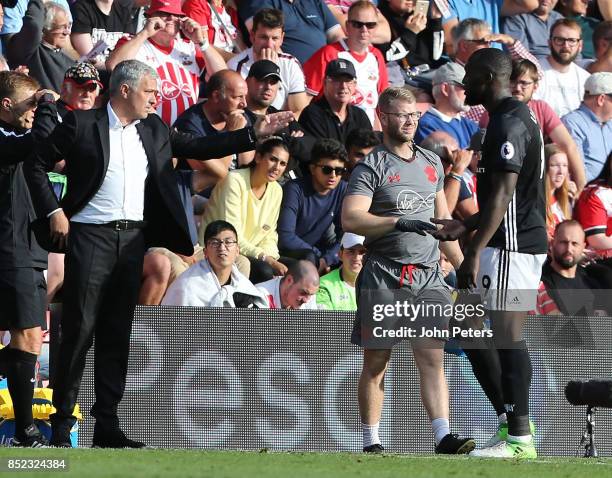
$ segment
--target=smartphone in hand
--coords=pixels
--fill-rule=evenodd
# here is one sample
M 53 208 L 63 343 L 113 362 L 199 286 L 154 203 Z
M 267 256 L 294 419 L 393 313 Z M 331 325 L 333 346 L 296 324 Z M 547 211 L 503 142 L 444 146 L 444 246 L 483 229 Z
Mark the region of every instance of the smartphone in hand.
M 428 12 L 429 8 L 429 0 L 417 0 L 416 3 L 414 13 L 420 13 L 426 16 Z

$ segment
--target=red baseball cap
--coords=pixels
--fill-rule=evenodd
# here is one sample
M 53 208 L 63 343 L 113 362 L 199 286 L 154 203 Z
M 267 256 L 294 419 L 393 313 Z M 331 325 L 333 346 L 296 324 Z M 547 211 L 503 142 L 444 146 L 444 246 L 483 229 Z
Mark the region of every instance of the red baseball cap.
M 180 0 L 151 0 L 151 3 L 146 13 L 149 17 L 158 12 L 168 13 L 177 16 L 185 16 L 185 14 L 182 10 Z

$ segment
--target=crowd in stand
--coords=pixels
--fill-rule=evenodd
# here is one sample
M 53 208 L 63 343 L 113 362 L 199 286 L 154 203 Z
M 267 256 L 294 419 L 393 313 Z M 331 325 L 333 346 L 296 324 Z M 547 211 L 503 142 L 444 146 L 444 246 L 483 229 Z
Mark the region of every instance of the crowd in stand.
M 420 114 L 415 142 L 439 155 L 446 175 L 444 189 L 452 215 L 462 219 L 478 211 L 477 184 L 478 161 L 488 116 L 483 107 L 466 107 L 463 85 L 464 65 L 476 50 L 492 46 L 508 51 L 514 61 L 512 94 L 531 108 L 547 144 L 545 153 L 550 259 L 543 272 L 541 314 L 565 309 L 547 290 L 564 280 L 580 277 L 575 266 L 586 260 L 601 269 L 596 282 L 579 282 L 580 287 L 612 288 L 606 269 L 612 267 L 612 11 L 611 2 L 580 0 L 432 0 L 427 11 L 416 11 L 415 0 L 346 1 L 296 0 L 74 0 L 17 0 L 0 8 L 1 69 L 12 69 L 36 79 L 40 87 L 59 93 L 58 113 L 102 107 L 107 102 L 109 73 L 123 60 L 137 59 L 154 68 L 159 76 L 156 112 L 169 127 L 204 138 L 252 126 L 261 116 L 281 110 L 292 111 L 297 119 L 275 135 L 259 142 L 257 149 L 204 161 L 191 158 L 175 160 L 175 176 L 195 253 L 188 257 L 167 248 L 152 247 L 145 256 L 139 304 L 298 308 L 356 309 L 354 287 L 367 246 L 362 237 L 342 232 L 341 209 L 351 168 L 380 144 L 380 123 L 377 110 L 378 97 L 389 85 L 406 85 L 417 97 Z M 63 283 L 63 254 L 49 254 L 47 301 L 51 302 Z M 582 249 L 569 263 L 556 254 L 570 230 Z M 60 162 L 48 176 L 60 198 L 68 188 Z M 453 272 L 448 270 L 449 287 L 453 285 Z M 416 66 L 427 72 L 414 76 Z

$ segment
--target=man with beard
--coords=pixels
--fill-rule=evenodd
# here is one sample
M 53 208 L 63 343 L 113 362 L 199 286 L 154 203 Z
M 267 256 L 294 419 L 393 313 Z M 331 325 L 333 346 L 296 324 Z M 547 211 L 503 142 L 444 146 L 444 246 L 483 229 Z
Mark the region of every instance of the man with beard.
M 432 94 L 434 98 L 434 104 L 420 119 L 414 140 L 418 144 L 430 134 L 436 131 L 445 131 L 455 138 L 460 149 L 464 149 L 469 145 L 471 137 L 478 129 L 478 125 L 473 121 L 460 115 L 470 109 L 465 104 L 465 94 L 462 82 L 465 72 L 464 68 L 457 63 L 451 62 L 439 68 L 433 76 L 433 82 Z
M 438 263 L 440 248 L 457 268 L 463 258 L 457 242 L 440 243 L 427 233 L 436 229 L 429 221 L 431 217 L 450 218 L 443 189 L 444 174 L 440 160 L 436 155 L 414 144 L 413 139 L 419 118 L 414 95 L 405 87 L 392 87 L 382 92 L 378 107 L 383 133 L 383 143 L 356 165 L 351 177 L 342 212 L 343 230 L 364 236 L 368 253 L 356 283 L 357 313 L 351 338 L 352 343 L 363 347 L 363 365 L 358 388 L 358 397 L 363 436 L 363 452 L 381 454 L 384 450 L 379 435 L 384 396 L 384 380 L 393 347 L 405 337 L 410 339 L 414 358 L 419 374 L 422 401 L 431 422 L 436 454 L 466 454 L 475 447 L 475 441 L 470 438 L 462 438 L 450 432 L 448 388 L 444 373 L 444 340 L 425 335 L 424 329 L 431 332 L 447 330 L 449 318 L 435 312 L 411 316 L 391 315 L 386 322 L 373 322 L 373 311 L 390 306 L 385 297 L 400 303 L 399 296 L 421 305 L 444 308 L 452 300 Z M 376 333 L 377 328 L 394 334 L 385 336 Z M 409 328 L 409 334 L 395 334 Z M 389 321 L 398 323 L 384 327 Z
M 551 29 L 549 42 L 550 50 L 550 55 L 541 60 L 541 68 L 545 72 L 540 82 L 540 88 L 534 93 L 534 98 L 544 100 L 549 103 L 555 112 L 560 117 L 578 108 L 584 95 L 584 84 L 589 75 L 587 71 L 579 67 L 574 61 L 582 49 L 581 28 L 576 21 L 568 19 L 561 19 L 556 22 Z
M 593 315 L 595 307 L 595 294 L 591 289 L 599 289 L 603 287 L 587 272 L 587 268 L 578 265 L 582 259 L 586 245 L 584 230 L 577 220 L 567 220 L 560 223 L 556 228 L 551 249 L 552 259 L 544 265 L 542 271 L 542 280 L 538 293 L 538 299 L 536 313 L 542 315 L 579 315 L 586 316 Z
M 534 115 L 526 105 L 511 96 L 510 81 L 512 62 L 510 56 L 497 49 L 483 49 L 473 54 L 466 65 L 465 88 L 467 105 L 483 104 L 491 117 L 482 146 L 482 157 L 478 166 L 478 191 L 480 212 L 462 221 L 432 220 L 445 226 L 433 236 L 442 240 L 453 240 L 475 231 L 464 250 L 464 260 L 457 272 L 458 289 L 476 289 L 481 291 L 491 322 L 493 337 L 481 339 L 479 363 L 471 362 L 483 389 L 496 410 L 500 424 L 497 432 L 484 449 L 473 451 L 473 456 L 505 458 L 537 458 L 529 418 L 529 390 L 531 382 L 532 368 L 527 346 L 522 334 L 527 313 L 535 307 L 542 266 L 546 257 L 547 245 L 544 187 L 544 156 L 542 135 Z
M 561 14 L 553 10 L 557 0 L 539 0 L 537 8 L 530 12 L 503 18 L 502 32 L 520 41 L 534 55 L 539 58 L 546 57 L 549 53 L 548 39 L 550 29 L 556 21 L 563 18 Z
M 593 33 L 598 24 L 602 20 L 587 15 L 587 11 L 589 7 L 590 0 L 559 0 L 558 10 L 565 18 L 574 20 L 581 26 L 584 42 L 584 47 L 582 53 L 583 58 L 594 58 L 594 51 L 592 41 Z

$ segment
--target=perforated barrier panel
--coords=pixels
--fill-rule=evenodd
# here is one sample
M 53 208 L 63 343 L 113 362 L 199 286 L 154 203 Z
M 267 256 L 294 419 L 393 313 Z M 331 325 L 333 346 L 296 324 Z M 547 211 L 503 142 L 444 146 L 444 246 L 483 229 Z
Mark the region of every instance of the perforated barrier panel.
M 153 446 L 179 448 L 259 449 L 317 451 L 360 451 L 361 443 L 356 391 L 361 365 L 361 350 L 349 342 L 353 314 L 335 312 L 138 307 L 134 323 L 127 390 L 119 411 L 122 426 L 129 436 Z M 575 455 L 584 425 L 586 407 L 572 407 L 565 399 L 563 389 L 568 380 L 612 377 L 612 318 L 588 318 L 588 326 L 595 341 L 586 347 L 572 340 L 567 344 L 550 344 L 551 327 L 536 317 L 529 319 L 527 333 L 534 369 L 530 407 L 537 429 L 537 446 L 541 455 Z M 395 349 L 385 383 L 386 396 L 380 436 L 387 451 L 406 453 L 433 453 L 433 435 L 419 396 L 419 380 L 408 345 L 403 344 Z M 451 396 L 451 430 L 475 437 L 480 446 L 493 433 L 497 424 L 496 416 L 476 381 L 466 358 L 447 354 L 445 366 Z M 94 420 L 87 414 L 93 403 L 93 356 L 90 352 L 79 400 L 85 419 L 81 426 L 80 445 L 90 446 Z M 600 409 L 596 415 L 596 433 L 600 455 L 612 456 L 612 409 Z

